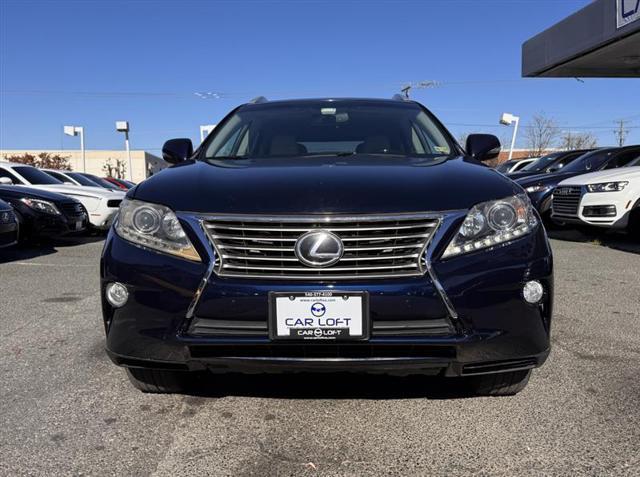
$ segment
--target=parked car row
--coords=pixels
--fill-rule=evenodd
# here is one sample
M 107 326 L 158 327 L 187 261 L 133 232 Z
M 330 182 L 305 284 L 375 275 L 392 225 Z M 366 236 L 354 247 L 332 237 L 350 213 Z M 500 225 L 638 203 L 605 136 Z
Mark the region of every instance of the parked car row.
M 526 190 L 533 204 L 543 218 L 560 225 L 574 224 L 619 229 L 628 229 L 635 233 L 640 227 L 640 144 L 634 146 L 602 148 L 590 150 L 559 152 L 545 156 L 512 173 L 506 173 Z
M 37 168 L 29 165 L 5 162 L 0 162 L 0 247 L 12 245 L 20 240 L 48 237 L 55 237 L 87 230 L 107 230 L 115 218 L 127 189 L 136 185 L 116 179 L 109 180 L 85 173 Z

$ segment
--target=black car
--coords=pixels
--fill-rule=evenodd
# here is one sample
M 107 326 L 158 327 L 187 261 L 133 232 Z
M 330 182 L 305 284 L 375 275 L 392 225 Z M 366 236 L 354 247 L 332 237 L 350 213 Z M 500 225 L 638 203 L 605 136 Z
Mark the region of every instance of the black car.
M 0 198 L 13 206 L 14 212 L 20 225 L 20 238 L 54 237 L 84 231 L 88 225 L 88 215 L 83 205 L 75 199 L 59 194 L 22 186 L 0 186 Z
M 577 150 L 557 152 L 546 155 L 516 172 L 507 174 L 507 176 L 513 180 L 540 174 L 557 172 L 585 153 L 592 151 L 592 149 L 586 149 L 584 150 Z
M 16 216 L 11 205 L 3 200 L 0 200 L 0 249 L 17 243 L 18 239 L 19 227 Z
M 174 166 L 130 189 L 104 245 L 101 267 L 101 292 L 107 352 L 116 364 L 126 367 L 133 385 L 146 392 L 178 392 L 192 371 L 241 372 L 347 371 L 468 377 L 478 393 L 495 395 L 514 394 L 525 387 L 532 369 L 543 364 L 549 354 L 553 296 L 552 257 L 545 231 L 523 190 L 514 182 L 480 162 L 497 157 L 501 146 L 494 135 L 469 135 L 465 152 L 439 121 L 419 103 L 398 98 L 391 100 L 355 99 L 272 101 L 261 99 L 233 110 L 194 153 L 190 139 L 173 139 L 164 144 L 163 157 Z
M 638 157 L 640 153 L 640 145 L 617 148 L 602 148 L 582 155 L 557 172 L 537 175 L 522 178 L 516 180 L 527 192 L 532 203 L 541 215 L 546 219 L 550 217 L 553 191 L 558 184 L 564 180 L 585 173 L 622 167 Z

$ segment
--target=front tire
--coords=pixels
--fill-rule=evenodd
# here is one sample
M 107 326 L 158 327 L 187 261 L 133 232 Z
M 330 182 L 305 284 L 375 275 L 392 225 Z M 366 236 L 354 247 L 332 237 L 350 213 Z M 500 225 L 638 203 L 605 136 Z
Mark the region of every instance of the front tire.
M 471 383 L 473 390 L 477 395 L 486 396 L 512 396 L 518 393 L 524 389 L 528 383 L 531 374 L 531 370 L 522 370 L 478 376 L 471 378 Z
M 145 368 L 127 368 L 126 371 L 129 379 L 132 385 L 139 390 L 145 393 L 180 393 L 185 390 L 189 373 L 177 371 L 151 369 Z

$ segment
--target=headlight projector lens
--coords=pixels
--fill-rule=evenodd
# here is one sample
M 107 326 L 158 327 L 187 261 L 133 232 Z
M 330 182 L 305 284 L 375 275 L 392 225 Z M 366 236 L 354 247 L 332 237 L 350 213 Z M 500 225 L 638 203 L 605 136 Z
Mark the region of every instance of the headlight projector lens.
M 488 217 L 489 225 L 495 230 L 508 230 L 516 224 L 518 217 L 515 209 L 510 204 L 502 203 L 498 203 L 492 207 L 488 212 Z
M 544 287 L 540 282 L 536 280 L 526 282 L 523 288 L 523 296 L 526 302 L 533 304 L 538 304 L 542 299 L 544 295 Z
M 133 219 L 133 225 L 142 233 L 147 234 L 151 234 L 157 231 L 160 227 L 161 220 L 159 215 L 152 207 L 142 207 L 134 212 Z
M 126 287 L 122 284 L 117 282 L 113 282 L 108 284 L 105 291 L 107 300 L 113 307 L 118 308 L 124 306 L 128 300 L 128 291 Z

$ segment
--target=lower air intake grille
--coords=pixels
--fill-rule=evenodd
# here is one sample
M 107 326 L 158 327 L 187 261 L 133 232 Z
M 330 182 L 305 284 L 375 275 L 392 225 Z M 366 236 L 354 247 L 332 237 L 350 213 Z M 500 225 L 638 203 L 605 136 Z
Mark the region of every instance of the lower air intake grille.
M 423 253 L 440 221 L 432 215 L 410 215 L 345 217 L 341 216 L 283 217 L 222 217 L 204 221 L 205 228 L 218 254 L 216 274 L 223 277 L 281 279 L 334 280 L 419 276 L 425 272 L 422 260 Z M 301 236 L 312 231 L 328 231 L 342 242 L 344 250 L 339 260 L 329 266 L 318 268 L 301 263 L 295 250 L 296 243 Z
M 567 216 L 577 216 L 581 199 L 581 187 L 571 186 L 563 186 L 555 189 L 553 193 L 553 198 L 552 207 L 554 215 Z

